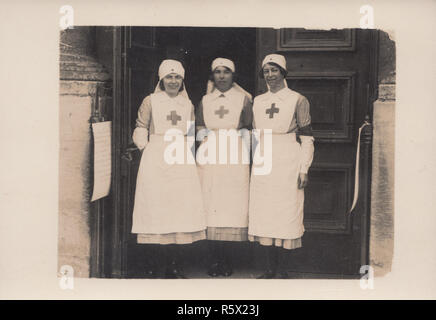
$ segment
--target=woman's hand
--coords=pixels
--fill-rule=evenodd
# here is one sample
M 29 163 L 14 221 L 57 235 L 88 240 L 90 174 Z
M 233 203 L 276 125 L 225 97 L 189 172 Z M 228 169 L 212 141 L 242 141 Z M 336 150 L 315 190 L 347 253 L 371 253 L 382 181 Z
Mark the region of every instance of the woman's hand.
M 308 174 L 306 173 L 299 173 L 298 182 L 298 188 L 301 189 L 305 188 L 307 186 L 308 180 Z
M 146 146 L 148 142 L 148 131 L 146 128 L 140 127 L 136 127 L 133 133 L 133 134 L 132 138 L 133 142 L 139 150 L 143 150 Z

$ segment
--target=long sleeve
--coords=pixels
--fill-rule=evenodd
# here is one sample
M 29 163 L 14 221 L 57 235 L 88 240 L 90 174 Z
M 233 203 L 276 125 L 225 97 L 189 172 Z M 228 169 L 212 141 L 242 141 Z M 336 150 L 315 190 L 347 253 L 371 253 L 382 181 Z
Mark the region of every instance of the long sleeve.
M 207 134 L 205 134 L 206 125 L 205 125 L 203 113 L 203 105 L 202 100 L 201 100 L 198 106 L 198 107 L 195 118 L 196 130 L 196 140 L 198 144 L 202 141 Z
M 310 107 L 308 100 L 303 96 L 297 101 L 296 112 L 296 120 L 298 128 L 298 135 L 301 142 L 302 154 L 300 172 L 303 173 L 307 173 L 311 165 L 313 160 L 314 150 L 314 141 L 313 134 L 311 126 Z
M 194 136 L 195 138 L 196 122 L 196 118 L 194 108 L 194 107 L 191 103 L 191 113 L 190 117 L 191 125 L 188 129 L 187 135 L 190 136 Z
M 239 125 L 238 129 L 246 128 L 246 129 L 250 130 L 252 129 L 253 119 L 252 103 L 248 97 L 245 97 L 244 101 L 244 105 L 241 113 Z
M 151 99 L 149 95 L 143 101 L 138 111 L 138 117 L 136 121 L 136 127 L 133 133 L 132 139 L 134 143 L 140 150 L 144 149 L 148 142 L 148 136 L 152 115 Z
M 203 113 L 203 106 L 202 99 L 199 103 L 195 118 L 196 125 L 197 131 L 201 130 L 201 129 L 205 128 L 205 125 Z

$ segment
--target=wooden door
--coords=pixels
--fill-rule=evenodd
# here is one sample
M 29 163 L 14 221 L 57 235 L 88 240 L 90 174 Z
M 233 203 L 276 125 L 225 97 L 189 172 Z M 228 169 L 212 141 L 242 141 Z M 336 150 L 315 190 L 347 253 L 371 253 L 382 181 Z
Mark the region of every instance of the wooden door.
M 306 96 L 310 100 L 315 140 L 315 157 L 309 176 L 310 182 L 306 190 L 305 213 L 305 226 L 307 231 L 303 238 L 303 248 L 294 251 L 289 269 L 303 275 L 316 277 L 327 275 L 334 277 L 358 276 L 360 266 L 368 263 L 368 225 L 370 202 L 371 128 L 367 127 L 363 132 L 361 153 L 360 192 L 358 205 L 352 214 L 348 214 L 352 199 L 354 182 L 354 169 L 358 128 L 366 120 L 372 120 L 372 102 L 375 98 L 375 62 L 376 34 L 372 31 L 351 30 L 309 31 L 298 29 L 258 29 L 256 37 L 257 50 L 250 50 L 258 72 L 263 56 L 276 51 L 286 56 L 289 74 L 287 80 L 290 87 Z M 159 41 L 159 33 L 167 34 L 165 30 L 156 32 L 157 28 L 149 27 L 117 27 L 114 32 L 113 75 L 113 169 L 112 204 L 105 233 L 110 243 L 110 257 L 105 261 L 111 265 L 107 274 L 112 277 L 136 277 L 135 266 L 140 265 L 136 258 L 141 255 L 142 246 L 136 244 L 135 235 L 131 233 L 131 217 L 140 152 L 133 145 L 131 139 L 139 106 L 143 98 L 152 92 L 157 81 L 157 66 L 163 58 L 175 58 L 187 64 L 187 70 L 196 70 L 199 58 L 195 54 L 201 41 L 193 41 L 192 48 L 179 48 L 180 43 L 186 45 L 188 39 L 196 38 L 200 30 L 184 30 L 186 36 L 178 29 L 178 39 L 169 39 L 166 35 Z M 239 50 L 248 58 L 240 60 L 240 69 L 244 70 L 243 62 L 247 59 L 247 70 L 252 66 L 250 55 L 242 48 L 251 48 L 249 43 L 244 43 Z M 257 78 L 255 95 L 265 91 L 264 81 Z M 241 34 L 246 38 L 250 31 L 244 30 Z M 218 38 L 222 37 L 220 30 L 216 30 Z M 219 53 L 210 51 L 210 56 Z M 219 50 L 212 46 L 210 50 Z
M 375 44 L 374 31 L 362 30 L 332 30 L 328 31 L 297 29 L 259 29 L 257 35 L 257 65 L 258 71 L 265 55 L 276 52 L 286 56 L 288 73 L 287 80 L 289 87 L 307 97 L 311 106 L 311 114 L 315 140 L 315 152 L 313 164 L 309 172 L 309 184 L 305 192 L 305 217 L 304 221 L 306 232 L 303 238 L 303 248 L 294 251 L 289 269 L 298 273 L 305 274 L 309 277 L 330 274 L 335 277 L 359 275 L 360 266 L 368 263 L 368 240 L 369 194 L 371 128 L 364 130 L 363 146 L 361 154 L 360 192 L 358 205 L 352 214 L 348 213 L 353 199 L 355 165 L 358 133 L 359 128 L 365 120 L 370 120 L 374 84 L 375 66 L 374 52 Z M 257 93 L 265 92 L 265 82 L 258 78 Z
M 134 145 L 131 138 L 135 125 L 138 108 L 145 96 L 153 92 L 156 82 L 159 59 L 162 53 L 155 45 L 154 28 L 150 27 L 116 27 L 114 33 L 114 48 L 113 99 L 114 103 L 113 108 L 113 164 L 112 205 L 111 230 L 105 232 L 110 235 L 111 250 L 110 277 L 130 277 L 131 275 L 128 271 L 141 254 L 141 249 L 136 243 L 135 235 L 131 233 L 132 222 L 131 218 L 136 184 L 136 177 L 139 166 L 140 152 Z
M 114 61 L 114 146 L 113 205 L 111 241 L 112 245 L 111 277 L 141 277 L 142 265 L 141 256 L 144 256 L 146 248 L 142 245 L 137 245 L 136 234 L 131 233 L 133 208 L 136 185 L 136 179 L 141 157 L 141 153 L 133 143 L 132 136 L 139 107 L 146 96 L 154 92 L 158 79 L 158 69 L 160 62 L 164 59 L 176 59 L 186 65 L 186 53 L 181 40 L 182 33 L 176 28 L 136 27 L 116 27 Z
M 114 144 L 113 207 L 111 211 L 110 230 L 106 233 L 111 242 L 110 277 L 141 277 L 141 263 L 138 258 L 143 254 L 144 246 L 136 245 L 136 235 L 130 232 L 131 228 L 136 178 L 141 155 L 132 142 L 131 138 L 141 101 L 153 91 L 158 80 L 157 71 L 162 59 L 177 59 L 185 65 L 186 75 L 185 84 L 195 105 L 204 93 L 212 59 L 225 53 L 230 54 L 231 58 L 240 63 L 241 76 L 239 81 L 249 90 L 254 88 L 255 38 L 255 29 L 240 28 L 205 28 L 141 27 L 119 27 L 115 29 L 114 46 L 114 101 L 113 114 L 114 127 L 113 138 Z M 194 251 L 188 254 L 188 264 L 197 264 L 207 253 L 206 247 L 199 245 Z M 248 58 L 247 52 L 251 54 Z

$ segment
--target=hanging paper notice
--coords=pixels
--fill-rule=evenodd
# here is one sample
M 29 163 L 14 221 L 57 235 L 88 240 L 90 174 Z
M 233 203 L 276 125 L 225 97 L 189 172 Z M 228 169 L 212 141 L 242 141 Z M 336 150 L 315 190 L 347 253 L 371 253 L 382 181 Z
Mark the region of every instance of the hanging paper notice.
M 106 196 L 109 194 L 111 182 L 111 121 L 104 121 L 106 122 L 93 123 L 92 126 L 94 141 L 94 183 L 91 201 L 97 200 Z

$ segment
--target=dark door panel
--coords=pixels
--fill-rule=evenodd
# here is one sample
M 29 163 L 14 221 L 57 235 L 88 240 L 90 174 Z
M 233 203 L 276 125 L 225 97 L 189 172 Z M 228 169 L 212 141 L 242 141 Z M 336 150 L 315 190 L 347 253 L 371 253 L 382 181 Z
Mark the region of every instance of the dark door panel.
M 289 87 L 307 97 L 311 106 L 311 113 L 315 142 L 315 150 L 314 161 L 309 172 L 309 184 L 305 192 L 305 222 L 306 233 L 303 238 L 303 248 L 295 251 L 289 268 L 293 271 L 303 273 L 350 275 L 358 275 L 360 266 L 367 263 L 367 214 L 369 185 L 362 185 L 360 204 L 351 215 L 349 211 L 353 198 L 356 154 L 358 131 L 366 116 L 371 115 L 370 105 L 368 100 L 372 69 L 371 52 L 373 46 L 371 42 L 371 30 L 349 30 L 259 29 L 257 34 L 258 57 L 258 70 L 265 55 L 276 52 L 286 56 L 288 73 L 287 80 Z M 264 80 L 258 79 L 257 88 L 259 93 L 266 91 Z M 360 160 L 367 164 L 370 162 L 369 152 Z M 368 169 L 362 176 L 364 182 L 369 178 Z

